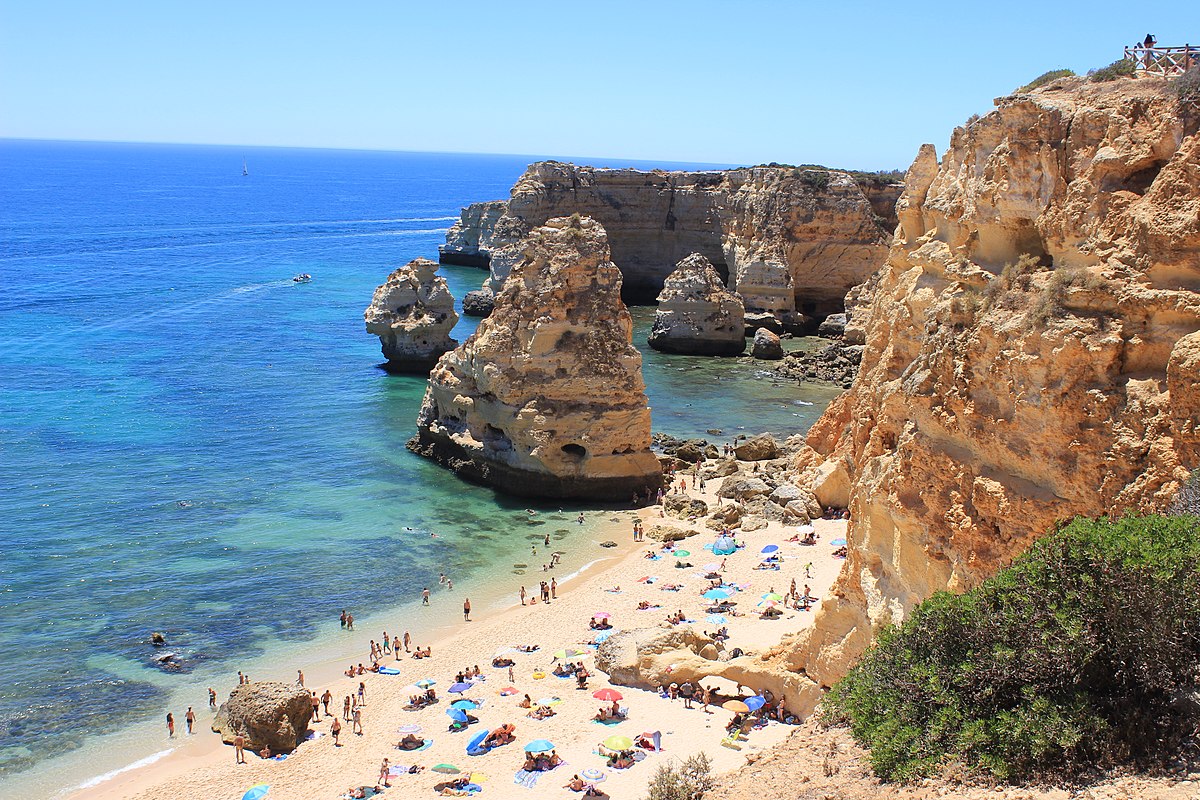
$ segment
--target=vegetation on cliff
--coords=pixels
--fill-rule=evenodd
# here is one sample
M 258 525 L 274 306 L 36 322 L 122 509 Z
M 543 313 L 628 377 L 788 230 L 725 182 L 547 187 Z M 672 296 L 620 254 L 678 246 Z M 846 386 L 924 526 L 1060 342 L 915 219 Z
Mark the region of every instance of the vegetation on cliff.
M 1200 662 L 1200 517 L 1129 516 L 1116 521 L 1078 519 L 1037 542 L 1010 566 L 965 595 L 938 593 L 919 605 L 903 625 L 882 631 L 875 645 L 827 697 L 827 717 L 848 723 L 855 738 L 870 749 L 872 767 L 881 778 L 905 780 L 930 774 L 952 761 L 1003 780 L 1077 773 L 1086 768 L 1124 763 L 1148 764 L 1178 752 L 1181 743 L 1195 736 L 1200 714 L 1194 695 Z
M 1068 69 L 1056 69 L 1048 71 L 1016 90 L 1016 93 L 1022 93 L 1032 91 L 1053 81 L 1063 77 L 1071 77 L 1076 75 L 1075 71 Z

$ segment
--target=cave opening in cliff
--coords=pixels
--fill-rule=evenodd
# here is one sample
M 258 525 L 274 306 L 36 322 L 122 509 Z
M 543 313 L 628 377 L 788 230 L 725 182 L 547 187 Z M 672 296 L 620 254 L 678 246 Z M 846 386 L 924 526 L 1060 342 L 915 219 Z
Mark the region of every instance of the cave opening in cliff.
M 572 443 L 561 446 L 561 451 L 568 456 L 575 460 L 583 460 L 587 454 L 587 449 L 578 444 Z

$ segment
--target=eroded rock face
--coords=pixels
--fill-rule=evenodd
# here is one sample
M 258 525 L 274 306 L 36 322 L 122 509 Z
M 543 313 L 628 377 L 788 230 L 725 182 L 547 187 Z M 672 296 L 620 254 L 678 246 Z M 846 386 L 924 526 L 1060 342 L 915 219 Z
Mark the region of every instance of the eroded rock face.
M 372 302 L 364 313 L 367 332 L 379 336 L 388 372 L 426 373 L 443 354 L 459 344 L 449 335 L 458 320 L 453 298 L 444 279 L 436 274 L 438 265 L 428 259 L 418 258 L 391 273 L 385 283 L 376 289 Z
M 681 261 L 666 279 L 663 290 L 658 297 L 658 307 L 648 343 L 652 347 L 663 352 L 700 355 L 740 355 L 745 349 L 743 302 L 739 297 L 726 289 L 719 275 L 707 258 L 694 252 Z
M 609 259 L 607 238 L 599 222 L 577 218 L 552 220 L 525 239 L 521 257 L 497 297 L 493 312 L 466 343 L 444 356 L 433 371 L 410 448 L 445 465 L 462 476 L 517 495 L 627 500 L 635 490 L 656 489 L 662 481 L 658 460 L 651 451 L 650 417 L 641 371 L 641 355 L 632 344 L 632 320 L 620 297 L 621 275 Z
M 626 299 L 649 301 L 658 295 L 676 264 L 692 252 L 706 257 L 722 275 L 730 275 L 730 288 L 742 295 L 748 310 L 769 311 L 790 327 L 806 327 L 826 314 L 841 311 L 844 293 L 862 281 L 883 262 L 891 229 L 882 226 L 862 188 L 844 172 L 767 166 L 723 171 L 681 172 L 599 169 L 550 161 L 533 164 L 513 187 L 506 213 L 530 226 L 574 213 L 589 215 L 603 224 L 610 237 L 613 261 L 623 270 Z M 471 236 L 452 230 L 441 254 L 448 260 L 462 239 L 469 258 Z M 494 234 L 480 232 L 477 238 L 487 238 L 493 259 L 498 249 Z
M 312 714 L 311 694 L 300 685 L 266 681 L 240 685 L 231 692 L 229 699 L 220 706 L 212 726 L 212 731 L 220 734 L 224 743 L 233 745 L 236 735 L 245 736 L 247 750 L 256 751 L 268 746 L 273 753 L 289 753 L 304 740 Z
M 461 210 L 460 219 L 447 232 L 446 243 L 439 247 L 439 261 L 443 263 L 483 267 L 488 266 L 494 230 L 497 222 L 507 209 L 506 201 L 486 201 L 472 204 Z
M 1184 117 L 1164 81 L 1148 79 L 1096 84 L 1081 80 L 997 101 L 997 110 L 956 131 L 939 165 L 931 147 L 923 148 L 907 178 L 896 241 L 871 293 L 861 368 L 851 390 L 834 402 L 808 435 L 809 450 L 797 458 L 822 502 L 850 506 L 849 557 L 811 632 L 782 646 L 769 661 L 775 668 L 806 669 L 811 682 L 803 697 L 809 706 L 865 650 L 878 626 L 900 619 L 936 590 L 975 587 L 1063 518 L 1163 509 L 1199 460 L 1197 371 L 1200 363 L 1200 142 L 1195 116 Z

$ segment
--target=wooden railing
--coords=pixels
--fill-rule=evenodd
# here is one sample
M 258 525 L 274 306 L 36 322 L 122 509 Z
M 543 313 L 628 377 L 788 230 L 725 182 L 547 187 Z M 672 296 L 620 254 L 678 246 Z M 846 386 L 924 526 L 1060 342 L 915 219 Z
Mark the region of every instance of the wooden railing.
M 1183 74 L 1191 67 L 1200 66 L 1200 47 L 1185 45 L 1181 47 L 1148 47 L 1134 46 L 1124 48 L 1124 59 L 1133 61 L 1138 72 L 1169 77 Z

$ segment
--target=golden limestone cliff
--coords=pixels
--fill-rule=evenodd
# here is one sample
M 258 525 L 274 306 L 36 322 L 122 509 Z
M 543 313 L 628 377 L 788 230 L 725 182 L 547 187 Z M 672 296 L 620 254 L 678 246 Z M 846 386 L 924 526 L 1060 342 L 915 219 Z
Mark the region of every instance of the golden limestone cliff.
M 761 667 L 807 675 L 799 687 L 809 708 L 867 647 L 878 627 L 900 619 L 933 591 L 969 589 L 1007 563 L 1061 519 L 1163 508 L 1200 460 L 1200 146 L 1196 114 L 1186 115 L 1166 82 L 1156 79 L 1095 83 L 1068 78 L 1033 93 L 998 99 L 996 110 L 956 131 L 939 164 L 932 146 L 924 146 L 907 175 L 895 241 L 871 288 L 861 369 L 851 389 L 835 401 L 811 431 L 798 461 L 821 503 L 850 508 L 849 556 L 812 629 L 777 648 Z

